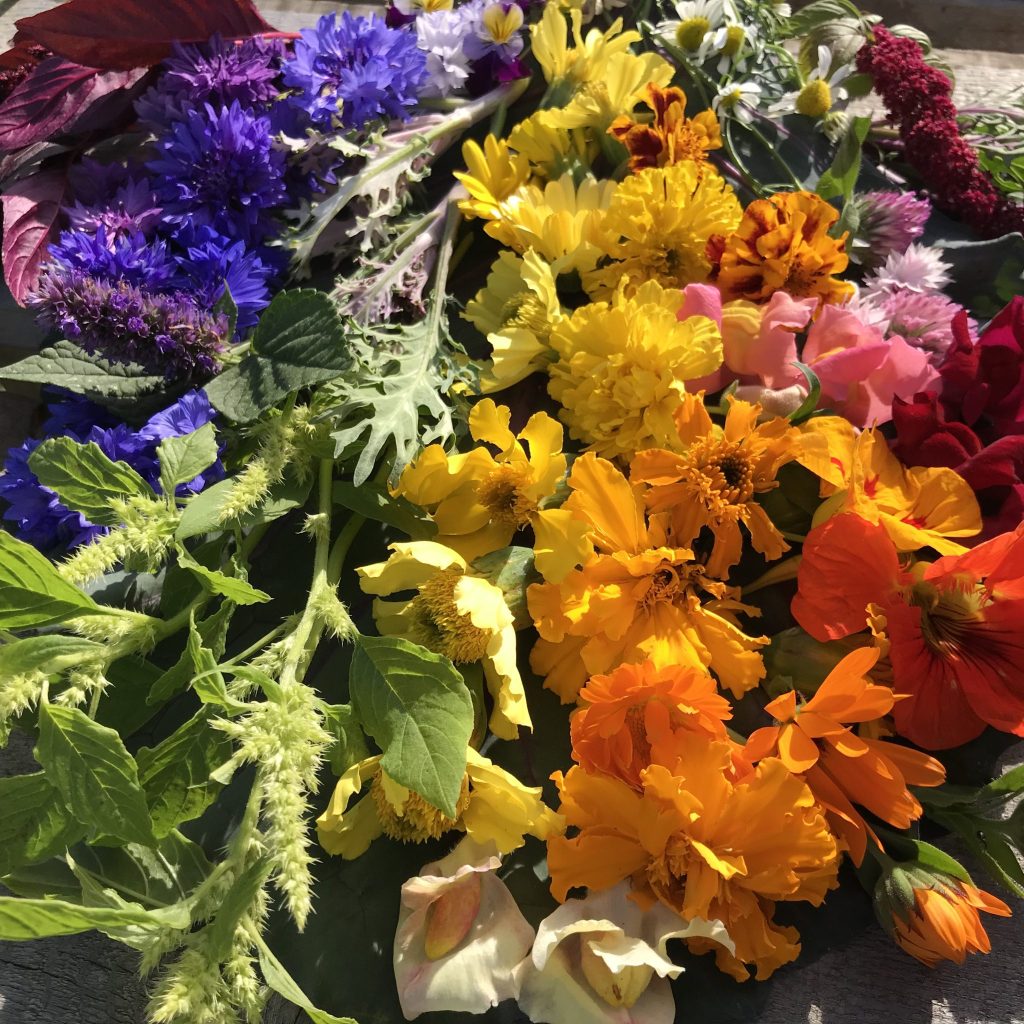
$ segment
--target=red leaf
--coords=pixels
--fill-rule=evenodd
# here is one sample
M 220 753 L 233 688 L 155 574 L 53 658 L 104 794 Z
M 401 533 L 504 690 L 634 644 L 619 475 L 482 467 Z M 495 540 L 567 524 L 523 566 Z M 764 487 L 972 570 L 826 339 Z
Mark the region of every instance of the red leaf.
M 38 65 L 13 91 L 0 107 L 0 149 L 8 150 L 20 148 L 54 135 L 78 113 L 89 98 L 97 72 L 93 69 L 74 64 L 52 56 Z
M 272 30 L 248 0 L 70 0 L 56 8 L 18 21 L 18 40 L 30 38 L 70 61 L 107 70 L 125 70 L 158 64 L 172 52 L 172 42 L 203 43 L 217 32 L 227 38 L 242 38 Z
M 26 298 L 38 282 L 40 266 L 48 256 L 48 247 L 57 232 L 57 222 L 68 188 L 67 170 L 46 170 L 13 183 L 2 197 L 4 220 L 2 259 L 6 282 L 15 300 L 24 306 Z

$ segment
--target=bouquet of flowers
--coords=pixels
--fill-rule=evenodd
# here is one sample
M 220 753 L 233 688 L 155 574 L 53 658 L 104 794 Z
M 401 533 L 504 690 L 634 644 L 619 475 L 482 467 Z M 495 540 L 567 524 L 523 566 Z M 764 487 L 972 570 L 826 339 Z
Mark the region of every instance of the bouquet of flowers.
M 152 979 L 152 1024 L 258 1022 L 273 991 L 319 1022 L 486 1019 L 578 1024 L 669 1024 L 683 1005 L 708 1022 L 732 1020 L 721 993 L 747 992 L 801 955 L 801 934 L 823 919 L 840 940 L 873 913 L 900 948 L 929 966 L 990 949 L 981 914 L 1010 915 L 942 846 L 951 834 L 1007 894 L 1024 897 L 1024 766 L 993 778 L 995 757 L 1024 730 L 1024 228 L 1011 106 L 959 117 L 947 75 L 920 34 L 828 0 L 801 9 L 753 0 L 395 0 L 377 13 L 330 12 L 299 34 L 274 31 L 246 0 L 75 0 L 24 21 L 0 73 L 4 273 L 11 293 L 50 333 L 44 348 L 0 371 L 11 388 L 41 385 L 48 412 L 39 434 L 7 453 L 0 486 L 0 735 L 33 743 L 38 770 L 0 783 L 0 940 L 100 931 L 135 948 Z M 873 92 L 886 110 L 876 121 L 849 104 Z

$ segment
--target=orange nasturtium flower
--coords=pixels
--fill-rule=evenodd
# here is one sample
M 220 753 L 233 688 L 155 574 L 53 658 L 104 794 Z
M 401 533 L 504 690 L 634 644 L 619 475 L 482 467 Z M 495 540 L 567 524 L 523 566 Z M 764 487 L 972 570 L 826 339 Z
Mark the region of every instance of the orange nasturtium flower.
M 623 664 L 609 674 L 593 676 L 579 694 L 581 708 L 571 718 L 571 733 L 574 758 L 586 772 L 616 776 L 637 789 L 642 789 L 641 774 L 664 747 L 671 746 L 678 731 L 695 731 L 711 739 L 726 739 L 724 722 L 733 716 L 728 699 L 719 694 L 715 681 L 706 671 L 683 666 L 660 668 L 648 661 L 640 664 Z
M 710 577 L 689 548 L 671 546 L 665 514 L 645 517 L 643 488 L 632 486 L 613 464 L 588 452 L 576 461 L 567 482 L 572 492 L 560 511 L 571 520 L 564 527 L 569 536 L 574 523 L 584 525 L 589 551 L 573 568 L 554 574 L 537 565 L 547 582 L 528 587 L 528 606 L 540 636 L 531 655 L 531 666 L 565 702 L 572 702 L 587 679 L 626 662 L 654 661 L 659 666 L 684 666 L 713 671 L 721 684 L 738 696 L 755 685 L 766 671 L 757 649 L 767 643 L 767 637 L 748 637 L 736 623 L 736 613 L 751 611 L 733 599 L 731 590 L 723 582 Z M 714 599 L 702 603 L 704 594 Z
M 898 698 L 890 687 L 873 684 L 865 677 L 878 660 L 878 648 L 861 648 L 853 651 L 839 662 L 808 702 L 798 706 L 796 691 L 787 692 L 768 704 L 765 710 L 781 724 L 756 730 L 748 739 L 744 754 L 754 762 L 770 755 L 778 756 L 790 771 L 803 776 L 825 811 L 832 830 L 846 842 L 854 864 L 862 864 L 869 836 L 879 846 L 877 837 L 854 805 L 859 805 L 897 829 L 906 829 L 923 814 L 921 804 L 908 790 L 906 785 L 935 786 L 944 783 L 946 773 L 941 763 L 924 753 L 891 742 L 860 737 L 848 726 L 857 723 L 873 721 L 889 713 Z
M 798 932 L 772 922 L 773 901 L 806 900 L 817 906 L 836 882 L 837 846 L 819 807 L 804 781 L 790 773 L 779 759 L 769 758 L 738 780 L 732 776 L 732 743 L 684 731 L 677 736 L 674 758 L 666 765 L 652 765 L 641 774 L 641 793 L 616 777 L 589 774 L 579 767 L 553 775 L 561 794 L 560 812 L 578 832 L 573 838 L 551 836 L 548 840 L 548 860 L 553 895 L 562 902 L 572 886 L 602 891 L 631 878 L 635 897 L 648 906 L 658 900 L 687 919 L 721 920 L 735 944 L 735 955 L 717 945 L 717 966 L 740 981 L 749 977 L 745 964 L 754 964 L 759 981 L 799 954 Z M 712 948 L 703 940 L 689 942 L 699 953 Z
M 794 298 L 817 297 L 822 303 L 842 303 L 854 294 L 854 285 L 838 278 L 847 268 L 849 259 L 845 251 L 846 232 L 837 240 L 827 233 L 840 216 L 834 207 L 810 191 L 796 191 L 756 200 L 748 205 L 738 228 L 730 235 L 712 240 L 708 248 L 720 250 L 718 284 L 725 300 L 744 299 L 755 302 L 766 302 L 775 292 L 784 291 Z
M 712 110 L 704 110 L 688 120 L 685 113 L 687 99 L 684 91 L 678 87 L 660 88 L 653 82 L 646 85 L 647 105 L 655 113 L 651 123 L 636 120 L 632 115 L 624 114 L 614 120 L 608 131 L 625 146 L 630 154 L 629 167 L 634 173 L 649 167 L 661 167 L 689 160 L 699 163 L 705 161 L 710 150 L 721 148 L 722 143 L 718 118 Z

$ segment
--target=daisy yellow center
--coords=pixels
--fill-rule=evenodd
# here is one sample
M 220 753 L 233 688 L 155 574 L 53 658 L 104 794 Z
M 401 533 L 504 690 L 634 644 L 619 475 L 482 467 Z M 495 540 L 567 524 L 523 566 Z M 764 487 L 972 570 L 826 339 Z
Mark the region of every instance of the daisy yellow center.
M 710 31 L 711 25 L 709 20 L 702 16 L 694 16 L 680 23 L 676 32 L 676 38 L 680 47 L 691 52 L 700 48 L 706 34 Z
M 721 95 L 719 99 L 719 105 L 728 109 L 732 109 L 738 105 L 742 99 L 742 90 L 736 87 Z
M 410 791 L 402 807 L 397 807 L 389 800 L 379 769 L 371 782 L 370 795 L 373 800 L 382 830 L 388 837 L 404 842 L 422 842 L 439 837 L 456 826 L 457 820 L 469 805 L 468 777 L 464 777 L 456 808 L 456 818 L 450 818 L 429 803 L 418 794 Z
M 502 328 L 521 328 L 529 330 L 538 335 L 546 335 L 548 327 L 548 313 L 547 308 L 541 298 L 532 291 L 524 291 L 515 294 L 503 305 L 500 315 Z
M 454 590 L 462 574 L 458 570 L 450 569 L 439 572 L 422 586 L 413 603 L 420 642 L 429 649 L 448 657 L 452 662 L 465 664 L 479 661 L 485 656 L 491 640 L 491 634 L 473 624 L 469 616 L 459 611 L 455 603 Z
M 726 37 L 722 52 L 729 57 L 733 57 L 738 54 L 745 40 L 745 32 L 743 27 L 739 25 L 729 25 L 726 31 Z
M 812 117 L 822 117 L 832 108 L 832 96 L 830 86 L 824 80 L 815 79 L 804 86 L 798 95 L 796 102 L 796 108 L 799 113 Z
M 532 469 L 527 463 L 514 463 L 496 466 L 478 486 L 478 500 L 490 513 L 492 522 L 516 528 L 526 526 L 536 508 L 536 502 L 525 493 L 532 480 Z

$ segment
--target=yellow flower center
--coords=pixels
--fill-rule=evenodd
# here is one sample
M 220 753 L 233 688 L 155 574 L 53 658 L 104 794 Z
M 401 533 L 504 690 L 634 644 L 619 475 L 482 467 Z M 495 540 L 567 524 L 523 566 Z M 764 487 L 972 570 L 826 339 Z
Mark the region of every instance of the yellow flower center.
M 719 106 L 731 109 L 737 106 L 742 99 L 742 90 L 737 87 L 719 97 Z
M 689 481 L 697 499 L 702 502 L 711 514 L 719 516 L 750 501 L 754 493 L 753 471 L 747 454 L 742 445 L 719 440 L 712 437 L 699 441 L 688 450 L 687 456 L 691 469 Z
M 974 585 L 964 589 L 939 589 L 930 583 L 922 581 L 915 584 L 908 595 L 910 603 L 922 609 L 921 622 L 921 632 L 926 645 L 941 656 L 946 657 L 958 654 L 966 645 L 976 649 L 983 643 L 984 632 L 979 629 L 984 619 L 985 592 Z
M 474 625 L 468 615 L 459 611 L 455 604 L 454 590 L 462 574 L 457 568 L 440 571 L 421 587 L 419 593 L 412 601 L 419 642 L 430 650 L 448 657 L 452 662 L 465 664 L 482 660 L 492 639 L 489 632 Z
M 799 113 L 812 117 L 822 117 L 832 108 L 832 96 L 830 86 L 823 79 L 814 79 L 803 87 L 797 98 L 796 108 Z
M 648 588 L 641 600 L 642 607 L 647 610 L 660 603 L 697 602 L 696 589 L 701 589 L 720 597 L 724 592 L 724 584 L 706 578 L 703 565 L 696 563 L 672 563 L 665 561 L 647 577 Z
M 516 293 L 504 303 L 500 314 L 501 328 L 522 328 L 531 331 L 540 337 L 545 337 L 548 333 L 549 324 L 547 307 L 538 295 L 529 290 Z
M 531 514 L 536 510 L 536 502 L 525 493 L 532 480 L 532 470 L 527 462 L 497 465 L 480 484 L 477 492 L 479 501 L 490 513 L 492 521 L 515 528 L 521 528 L 529 523 Z
M 722 50 L 724 54 L 730 57 L 736 56 L 739 52 L 745 40 L 745 31 L 742 25 L 729 25 L 726 30 L 726 40 Z
M 676 38 L 680 47 L 689 51 L 694 51 L 700 48 L 706 34 L 710 31 L 711 25 L 709 20 L 702 16 L 696 16 L 681 22 L 676 32 Z
M 388 837 L 404 842 L 422 842 L 439 837 L 456 826 L 457 820 L 469 805 L 469 791 L 468 776 L 464 777 L 462 787 L 456 808 L 456 818 L 449 818 L 418 794 L 410 791 L 401 807 L 396 806 L 389 797 L 379 768 L 371 783 L 370 791 L 382 830 Z

